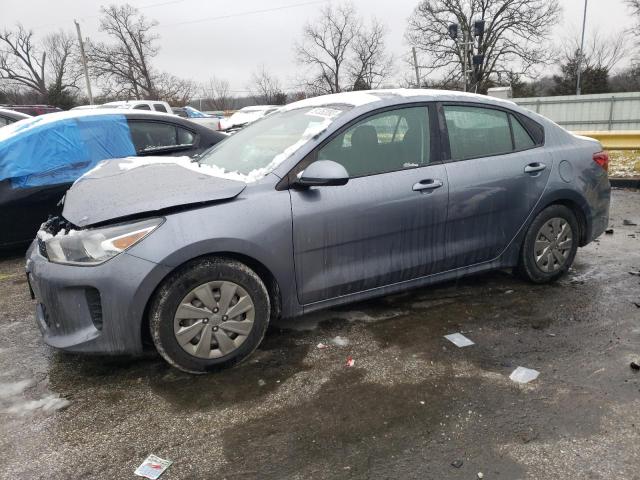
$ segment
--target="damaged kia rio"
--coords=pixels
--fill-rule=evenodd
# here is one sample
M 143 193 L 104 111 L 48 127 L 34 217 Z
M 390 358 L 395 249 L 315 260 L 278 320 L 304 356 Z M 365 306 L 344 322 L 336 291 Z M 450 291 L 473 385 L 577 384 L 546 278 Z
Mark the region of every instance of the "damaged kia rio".
M 62 216 L 46 222 L 28 251 L 26 269 L 36 304 L 36 319 L 47 344 L 66 351 L 108 354 L 136 354 L 151 344 L 171 365 L 188 372 L 201 373 L 233 365 L 248 357 L 259 345 L 272 318 L 293 316 L 493 269 L 511 268 L 531 282 L 553 282 L 570 268 L 577 250 L 602 234 L 608 223 L 610 188 L 607 173 L 608 157 L 597 141 L 575 136 L 550 121 L 507 101 L 463 93 L 422 90 L 382 90 L 321 96 L 288 105 L 214 146 L 198 159 L 134 158 L 103 162 L 79 179 L 67 192 Z

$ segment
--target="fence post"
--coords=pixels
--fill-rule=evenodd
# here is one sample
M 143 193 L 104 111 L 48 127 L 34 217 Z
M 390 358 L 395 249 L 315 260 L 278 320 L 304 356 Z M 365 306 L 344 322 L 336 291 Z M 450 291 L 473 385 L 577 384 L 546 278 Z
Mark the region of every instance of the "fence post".
M 536 102 L 536 108 L 535 112 L 539 114 L 540 112 L 540 107 L 541 101 L 538 99 Z
M 611 131 L 612 129 L 613 119 L 614 107 L 616 98 L 617 97 L 613 96 L 611 98 L 609 115 L 608 126 L 608 130 Z

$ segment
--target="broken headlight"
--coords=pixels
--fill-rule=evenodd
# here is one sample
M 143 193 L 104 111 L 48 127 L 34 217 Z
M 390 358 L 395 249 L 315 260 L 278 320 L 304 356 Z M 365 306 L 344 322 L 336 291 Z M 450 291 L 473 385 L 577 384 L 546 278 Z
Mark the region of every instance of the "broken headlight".
M 138 222 L 85 230 L 71 230 L 63 234 L 59 234 L 46 240 L 45 243 L 47 255 L 50 261 L 55 263 L 79 265 L 96 265 L 104 262 L 124 251 L 139 242 L 164 222 L 162 218 L 155 218 Z

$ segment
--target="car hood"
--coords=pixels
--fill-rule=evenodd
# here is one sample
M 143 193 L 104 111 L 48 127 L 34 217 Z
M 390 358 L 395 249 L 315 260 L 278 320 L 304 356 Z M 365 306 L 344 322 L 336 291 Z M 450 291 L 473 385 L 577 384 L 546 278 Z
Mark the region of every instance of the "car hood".
M 85 227 L 121 218 L 147 213 L 159 213 L 178 207 L 202 204 L 234 198 L 245 189 L 246 183 L 237 180 L 222 178 L 200 171 L 198 165 L 182 158 L 152 157 L 143 157 L 105 161 L 78 179 L 67 192 L 64 200 L 63 217 L 78 227 Z

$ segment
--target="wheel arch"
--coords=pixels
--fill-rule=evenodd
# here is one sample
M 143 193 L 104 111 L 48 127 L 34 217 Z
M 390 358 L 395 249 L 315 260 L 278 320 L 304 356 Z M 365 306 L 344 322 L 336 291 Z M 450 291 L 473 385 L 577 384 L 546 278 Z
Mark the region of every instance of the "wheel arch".
M 532 216 L 531 221 L 542 211 L 553 205 L 562 205 L 570 209 L 577 219 L 579 227 L 579 246 L 582 247 L 588 243 L 590 228 L 591 230 L 591 210 L 585 198 L 577 192 L 572 190 L 560 190 L 544 198 L 534 216 Z
M 214 257 L 235 260 L 244 264 L 253 270 L 264 283 L 269 295 L 271 306 L 271 319 L 278 318 L 282 312 L 282 292 L 278 281 L 276 277 L 268 267 L 258 260 L 248 255 L 231 251 L 217 251 L 198 255 L 191 258 L 185 259 L 180 263 L 174 266 L 161 278 L 147 299 L 140 324 L 140 333 L 143 346 L 149 346 L 153 345 L 149 329 L 149 317 L 151 305 L 157 293 L 169 276 L 187 264 L 202 259 Z

